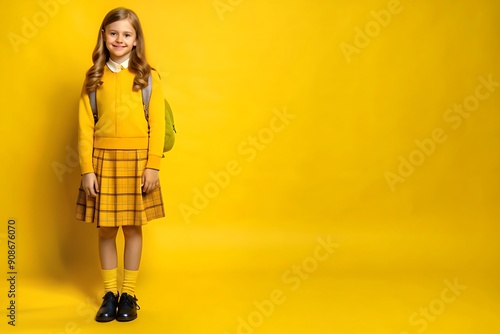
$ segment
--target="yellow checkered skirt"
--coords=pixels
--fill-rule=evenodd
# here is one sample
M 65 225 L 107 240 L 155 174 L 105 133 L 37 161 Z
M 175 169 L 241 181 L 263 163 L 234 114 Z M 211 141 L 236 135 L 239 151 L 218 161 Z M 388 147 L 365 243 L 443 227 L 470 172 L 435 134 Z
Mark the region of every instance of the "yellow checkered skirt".
M 80 185 L 76 210 L 76 219 L 89 223 L 95 223 L 97 227 L 137 226 L 145 224 L 151 220 L 164 217 L 164 207 L 160 187 L 147 194 L 142 193 L 141 180 L 147 162 L 148 150 L 121 150 L 99 149 L 95 148 L 93 155 L 93 165 L 100 190 L 96 198 L 88 197 Z

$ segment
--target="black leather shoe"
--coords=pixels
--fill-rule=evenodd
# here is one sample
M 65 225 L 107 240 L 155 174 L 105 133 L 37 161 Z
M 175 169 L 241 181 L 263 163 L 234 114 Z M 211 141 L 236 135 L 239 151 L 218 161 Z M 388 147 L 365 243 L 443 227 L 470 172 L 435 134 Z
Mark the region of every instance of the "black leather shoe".
M 116 317 L 116 312 L 118 304 L 118 295 L 115 296 L 114 292 L 109 291 L 104 295 L 102 304 L 97 313 L 95 320 L 98 322 L 108 322 L 114 320 Z
M 137 303 L 137 299 L 135 296 L 131 296 L 124 292 L 120 297 L 118 305 L 118 311 L 116 316 L 116 320 L 122 322 L 131 321 L 137 318 L 137 312 L 140 308 Z

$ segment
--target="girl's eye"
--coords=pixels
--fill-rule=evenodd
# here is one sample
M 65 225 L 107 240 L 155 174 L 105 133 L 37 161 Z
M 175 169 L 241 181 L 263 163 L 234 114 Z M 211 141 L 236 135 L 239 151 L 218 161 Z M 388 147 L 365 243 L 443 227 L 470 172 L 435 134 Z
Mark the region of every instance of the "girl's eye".
M 110 34 L 111 36 L 115 36 L 117 34 L 115 32 L 111 32 Z
M 125 37 L 130 37 L 132 35 L 129 34 L 125 34 Z

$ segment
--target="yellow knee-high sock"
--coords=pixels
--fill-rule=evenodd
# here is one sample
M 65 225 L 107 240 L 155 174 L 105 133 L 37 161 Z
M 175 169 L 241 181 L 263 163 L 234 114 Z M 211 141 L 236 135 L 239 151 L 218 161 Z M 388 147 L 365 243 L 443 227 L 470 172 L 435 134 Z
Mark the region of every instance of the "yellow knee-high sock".
M 135 271 L 124 269 L 124 276 L 122 290 L 122 294 L 126 293 L 131 296 L 135 296 L 135 289 L 138 275 L 139 271 L 137 270 Z
M 109 292 L 110 291 L 116 294 L 118 292 L 117 281 L 117 268 L 116 268 L 108 270 L 102 269 L 102 275 L 104 283 L 105 292 Z

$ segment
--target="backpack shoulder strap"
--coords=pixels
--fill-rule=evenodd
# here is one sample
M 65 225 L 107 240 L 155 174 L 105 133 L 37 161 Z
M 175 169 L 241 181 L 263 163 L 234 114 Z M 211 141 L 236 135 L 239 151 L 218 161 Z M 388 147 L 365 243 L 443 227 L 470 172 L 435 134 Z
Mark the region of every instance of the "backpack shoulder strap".
M 148 119 L 149 113 L 148 114 L 149 110 L 148 111 L 151 96 L 152 92 L 152 76 L 151 74 L 148 78 L 148 85 L 144 88 L 142 90 L 142 97 L 144 109 L 144 111 L 146 119 Z
M 96 91 L 91 91 L 93 92 L 89 92 L 90 105 L 91 107 L 94 118 L 94 122 L 97 123 L 98 119 L 98 115 L 96 97 Z

